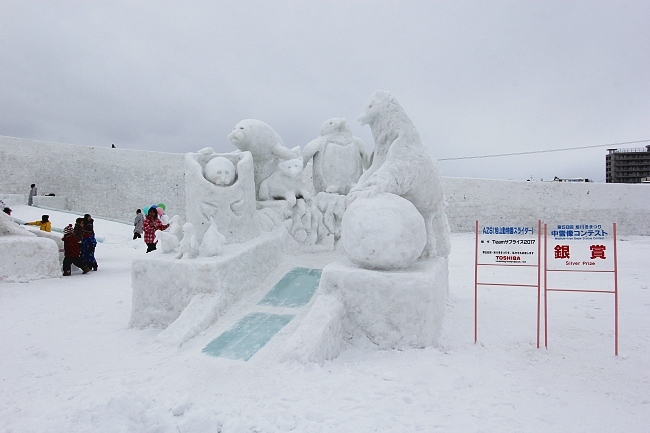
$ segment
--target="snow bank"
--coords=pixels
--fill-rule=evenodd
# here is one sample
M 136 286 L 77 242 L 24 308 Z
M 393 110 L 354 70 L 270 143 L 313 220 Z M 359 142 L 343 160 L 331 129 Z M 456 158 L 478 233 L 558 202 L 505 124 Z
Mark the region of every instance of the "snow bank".
M 0 193 L 28 194 L 30 184 L 35 183 L 38 189 L 39 196 L 50 193 L 67 197 L 67 208 L 81 213 L 132 221 L 135 209 L 155 203 L 165 202 L 168 215 L 185 214 L 185 200 L 183 162 L 183 154 L 83 146 L 0 136 L 0 172 L 5 173 L 0 179 Z
M 27 204 L 27 197 L 23 194 L 0 194 L 0 198 L 7 206 L 11 207 L 19 205 Z
M 26 282 L 38 279 L 61 277 L 61 272 L 59 258 L 59 248 L 53 240 L 43 237 L 21 236 L 0 236 L 0 282 Z
M 130 326 L 141 328 L 151 325 L 155 327 L 166 328 L 179 317 L 195 296 L 205 294 L 216 293 L 220 296 L 214 304 L 214 308 L 200 313 L 205 317 L 194 317 L 181 321 L 187 325 L 180 329 L 175 326 L 174 335 L 186 338 L 193 336 L 209 325 L 231 305 L 245 295 L 253 292 L 266 277 L 282 260 L 284 245 L 287 239 L 287 230 L 281 229 L 256 238 L 246 243 L 225 245 L 223 256 L 211 258 L 177 259 L 172 255 L 161 254 L 157 251 L 141 259 L 135 259 L 132 263 L 132 283 L 133 293 Z
M 43 231 L 39 228 L 35 226 L 24 226 L 29 232 L 34 234 L 39 237 L 53 240 L 56 244 L 58 249 L 58 254 L 60 265 L 62 266 L 65 255 L 64 252 L 64 244 L 62 238 L 62 234 L 55 232 L 49 232 Z
M 184 154 L 89 147 L 0 136 L 0 172 L 10 174 L 0 178 L 0 190 L 4 195 L 28 193 L 30 183 L 36 183 L 40 194 L 52 192 L 67 196 L 69 208 L 84 213 L 130 221 L 136 208 L 153 203 L 164 202 L 170 215 L 185 215 Z M 538 182 L 442 177 L 443 188 L 447 202 L 446 213 L 453 232 L 473 232 L 475 220 L 513 223 L 540 219 L 550 221 L 588 220 L 600 222 L 617 222 L 620 234 L 650 235 L 650 186 L 638 184 Z M 303 172 L 303 185 L 311 187 L 311 163 Z M 75 172 L 75 177 L 66 176 L 67 172 Z M 24 194 L 19 203 L 27 203 Z
M 33 197 L 33 205 L 36 206 L 47 208 L 65 210 L 70 210 L 68 202 L 68 196 L 57 195 L 55 196 L 37 196 Z
M 587 221 L 602 224 L 616 222 L 619 234 L 650 235 L 650 186 L 642 184 L 618 184 L 514 181 L 447 177 L 442 179 L 448 204 L 446 210 L 450 226 L 453 232 L 465 232 L 474 231 L 476 220 L 492 223 L 502 222 L 515 225 L 537 220 L 559 222 Z

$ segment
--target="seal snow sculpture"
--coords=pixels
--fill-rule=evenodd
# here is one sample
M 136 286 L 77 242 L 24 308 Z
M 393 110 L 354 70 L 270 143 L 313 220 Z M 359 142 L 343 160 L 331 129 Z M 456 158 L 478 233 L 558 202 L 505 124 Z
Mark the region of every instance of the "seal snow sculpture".
M 320 130 L 320 136 L 306 145 L 302 152 L 305 166 L 313 156 L 313 184 L 316 193 L 322 192 L 337 193 L 344 195 L 348 193 L 352 185 L 356 184 L 364 170 L 369 167 L 369 160 L 364 143 L 361 139 L 353 135 L 345 118 L 332 118 L 323 123 Z
M 386 192 L 398 195 L 410 201 L 424 218 L 426 228 L 427 240 L 422 257 L 447 257 L 450 252 L 449 226 L 444 210 L 444 196 L 440 176 L 440 171 L 436 163 L 427 152 L 415 127 L 394 96 L 384 91 L 376 91 L 371 97 L 366 107 L 357 120 L 363 125 L 369 125 L 375 142 L 375 147 L 372 165 L 361 177 L 358 184 L 349 192 L 348 202 Z
M 254 163 L 254 179 L 256 196 L 258 196 L 260 183 L 267 178 L 278 169 L 278 165 L 280 161 L 295 158 L 300 155 L 287 148 L 278 134 L 267 124 L 261 121 L 253 119 L 248 119 L 240 121 L 234 128 L 232 132 L 228 135 L 228 139 L 241 151 L 250 151 L 252 155 Z

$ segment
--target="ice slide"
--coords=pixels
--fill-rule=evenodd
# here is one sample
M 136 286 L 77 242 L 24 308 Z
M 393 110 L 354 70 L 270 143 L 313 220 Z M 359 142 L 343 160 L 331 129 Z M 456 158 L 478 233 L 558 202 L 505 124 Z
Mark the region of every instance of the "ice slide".
M 252 357 L 273 338 L 278 332 L 304 312 L 319 285 L 321 269 L 302 267 L 294 267 L 285 274 L 257 303 L 247 306 L 247 311 L 241 310 L 230 318 L 236 321 L 230 324 L 227 329 L 221 330 L 219 335 L 208 343 L 201 351 L 207 355 L 247 361 Z

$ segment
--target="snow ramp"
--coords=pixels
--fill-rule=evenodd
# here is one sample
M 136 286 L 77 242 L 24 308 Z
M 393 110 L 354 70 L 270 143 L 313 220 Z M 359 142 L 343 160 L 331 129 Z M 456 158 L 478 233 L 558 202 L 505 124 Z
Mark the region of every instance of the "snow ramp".
M 254 305 L 237 320 L 228 329 L 224 330 L 204 347 L 202 352 L 211 356 L 247 361 L 252 357 L 283 329 L 287 325 L 303 313 L 318 288 L 322 269 L 318 269 L 303 267 L 295 267 L 290 270 Z

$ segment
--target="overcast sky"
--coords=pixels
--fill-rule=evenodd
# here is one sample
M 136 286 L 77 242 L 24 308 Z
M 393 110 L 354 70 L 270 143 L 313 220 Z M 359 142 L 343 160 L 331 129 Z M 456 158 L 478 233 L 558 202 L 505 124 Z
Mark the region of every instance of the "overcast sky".
M 346 117 L 356 135 L 362 138 L 370 150 L 374 145 L 368 126 L 362 127 L 355 120 L 373 91 L 380 89 L 393 93 L 412 119 L 431 154 L 439 159 L 597 145 L 650 139 L 650 2 L 645 0 L 600 2 L 596 1 L 333 1 L 103 1 L 1 0 L 0 5 L 0 135 L 85 145 L 185 153 L 209 146 L 222 153 L 236 149 L 225 137 L 239 120 L 253 117 L 271 125 L 290 148 L 317 138 L 321 123 L 332 117 Z M 443 175 L 508 179 L 585 177 L 604 182 L 606 147 L 526 156 L 440 161 Z M 650 141 L 621 147 L 644 147 Z

